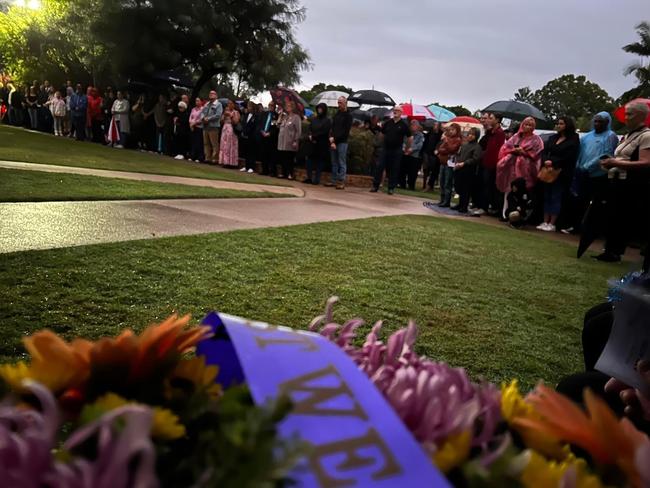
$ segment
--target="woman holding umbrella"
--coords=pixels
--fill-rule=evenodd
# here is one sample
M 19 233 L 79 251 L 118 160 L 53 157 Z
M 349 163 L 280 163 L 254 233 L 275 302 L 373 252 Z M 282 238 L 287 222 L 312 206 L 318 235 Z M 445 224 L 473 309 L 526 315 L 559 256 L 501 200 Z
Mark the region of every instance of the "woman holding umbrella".
M 278 148 L 280 161 L 282 165 L 283 174 L 281 177 L 289 179 L 293 179 L 293 170 L 295 159 L 299 146 L 299 142 L 302 131 L 301 117 L 296 112 L 295 104 L 292 100 L 287 100 L 285 106 L 285 110 L 280 116 L 278 123 L 279 127 Z
M 544 144 L 541 138 L 534 133 L 536 125 L 535 118 L 527 117 L 522 122 L 517 133 L 508 140 L 501 149 L 497 166 L 497 188 L 505 194 L 504 203 L 504 212 L 508 194 L 511 190 L 511 183 L 518 178 L 525 178 L 526 188 L 530 191 L 535 185 L 541 164 L 541 154 L 544 148 Z

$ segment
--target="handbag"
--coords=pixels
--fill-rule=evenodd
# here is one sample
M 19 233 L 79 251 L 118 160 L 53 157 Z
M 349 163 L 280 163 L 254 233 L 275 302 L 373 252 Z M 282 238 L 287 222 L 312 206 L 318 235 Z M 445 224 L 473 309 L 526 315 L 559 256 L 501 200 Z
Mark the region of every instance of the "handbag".
M 539 180 L 545 183 L 551 183 L 555 182 L 561 173 L 562 169 L 558 169 L 551 167 L 543 166 L 539 171 L 537 177 Z

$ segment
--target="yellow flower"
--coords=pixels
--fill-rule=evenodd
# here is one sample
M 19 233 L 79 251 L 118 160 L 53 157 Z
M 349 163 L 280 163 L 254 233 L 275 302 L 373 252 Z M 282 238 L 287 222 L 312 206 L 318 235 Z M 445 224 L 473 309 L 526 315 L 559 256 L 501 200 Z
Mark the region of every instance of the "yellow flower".
M 0 365 L 0 378 L 13 390 L 18 392 L 22 390 L 22 384 L 24 380 L 32 378 L 30 376 L 29 366 L 22 361 L 15 364 L 10 364 Z
M 171 440 L 183 437 L 186 433 L 185 427 L 180 422 L 178 417 L 169 410 L 159 407 L 152 407 L 153 413 L 153 420 L 151 434 L 154 439 Z M 136 405 L 139 403 L 129 401 L 113 393 L 109 393 L 99 398 L 98 398 L 92 406 L 100 412 L 104 413 L 129 404 Z
M 559 462 L 552 460 L 547 460 L 535 451 L 526 451 L 530 458 L 521 476 L 521 481 L 525 488 L 555 488 L 568 484 L 577 488 L 602 488 L 603 486 L 598 478 L 588 472 L 587 463 L 582 459 L 575 458 L 572 454 L 563 461 Z M 566 483 L 570 479 L 574 479 L 576 483 Z
M 443 473 L 447 473 L 464 462 L 469 455 L 471 444 L 471 432 L 466 431 L 459 434 L 449 437 L 438 451 L 434 455 L 434 463 Z
M 509 385 L 502 384 L 501 407 L 502 415 L 509 425 L 516 430 L 521 435 L 524 442 L 527 446 L 551 458 L 559 460 L 564 459 L 569 451 L 554 437 L 546 433 L 542 433 L 536 430 L 526 428 L 517 423 L 522 419 L 537 421 L 541 418 L 533 405 L 524 399 L 519 390 L 517 380 L 513 380 Z
M 166 382 L 166 395 L 169 399 L 176 388 L 183 390 L 183 385 L 179 384 L 178 380 L 183 380 L 192 384 L 194 391 L 199 390 L 203 390 L 212 398 L 217 398 L 222 394 L 221 386 L 215 382 L 219 370 L 217 365 L 206 365 L 205 358 L 202 356 L 181 360 L 169 377 Z M 182 393 L 187 394 L 187 392 Z

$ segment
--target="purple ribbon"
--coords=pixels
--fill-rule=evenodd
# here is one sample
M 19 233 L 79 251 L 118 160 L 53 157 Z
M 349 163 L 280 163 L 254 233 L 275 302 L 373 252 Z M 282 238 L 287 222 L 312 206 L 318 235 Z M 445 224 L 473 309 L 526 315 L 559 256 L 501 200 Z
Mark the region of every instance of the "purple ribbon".
M 279 427 L 281 437 L 288 438 L 297 435 L 310 444 L 310 452 L 291 476 L 303 487 L 409 487 L 413 486 L 446 487 L 451 486 L 435 467 L 381 394 L 339 347 L 319 335 L 247 320 L 224 314 L 211 313 L 202 321 L 213 328 L 215 336 L 199 344 L 196 353 L 206 356 L 206 363 L 220 365 L 217 381 L 226 387 L 234 383 L 247 382 L 255 403 L 259 405 L 282 394 L 289 395 L 294 405 L 292 412 Z

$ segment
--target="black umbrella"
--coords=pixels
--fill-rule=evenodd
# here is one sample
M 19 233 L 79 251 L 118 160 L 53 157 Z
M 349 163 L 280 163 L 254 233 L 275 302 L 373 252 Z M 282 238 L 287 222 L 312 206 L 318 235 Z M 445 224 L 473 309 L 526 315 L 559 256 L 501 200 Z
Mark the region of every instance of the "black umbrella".
M 507 118 L 520 121 L 527 117 L 531 117 L 543 123 L 547 123 L 547 118 L 539 109 L 532 105 L 527 103 L 511 100 L 506 101 L 498 101 L 491 104 L 483 110 L 485 112 L 500 113 Z
M 371 117 L 371 113 L 370 112 L 365 110 L 358 109 L 351 112 L 353 119 L 359 120 L 363 122 L 370 121 Z
M 348 98 L 348 102 L 355 102 L 361 105 L 391 106 L 391 107 L 396 105 L 395 101 L 387 94 L 376 90 L 362 90 L 354 93 Z
M 579 259 L 585 253 L 592 243 L 602 235 L 604 231 L 607 215 L 607 203 L 603 198 L 592 200 L 584 216 L 581 226 L 581 236 L 577 253 Z
M 368 110 L 369 113 L 374 116 L 375 115 L 379 117 L 379 119 L 390 118 L 392 115 L 392 109 L 389 109 L 381 107 L 375 107 Z

